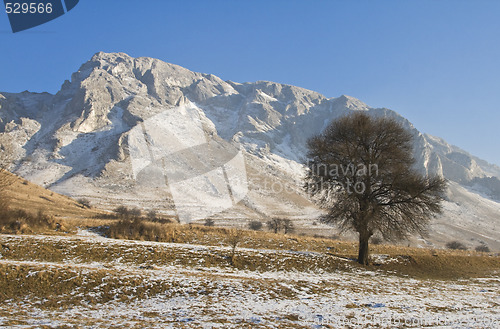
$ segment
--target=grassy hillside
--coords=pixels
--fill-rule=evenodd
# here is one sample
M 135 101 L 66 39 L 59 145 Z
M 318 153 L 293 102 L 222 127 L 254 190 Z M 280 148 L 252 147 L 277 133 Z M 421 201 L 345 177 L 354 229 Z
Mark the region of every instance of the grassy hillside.
M 0 174 L 0 179 L 9 183 L 3 190 L 1 195 L 7 202 L 10 209 L 21 209 L 35 213 L 39 211 L 56 218 L 87 218 L 93 216 L 100 212 L 95 210 L 86 208 L 75 200 L 63 195 L 51 191 L 30 182 L 22 178 L 3 171 Z
M 92 208 L 84 202 L 79 202 L 68 197 L 55 193 L 44 188 L 3 170 L 0 170 L 0 233 L 35 234 L 33 233 L 56 234 L 69 234 L 76 231 L 76 226 L 83 222 L 89 221 L 90 218 L 104 214 L 103 212 Z

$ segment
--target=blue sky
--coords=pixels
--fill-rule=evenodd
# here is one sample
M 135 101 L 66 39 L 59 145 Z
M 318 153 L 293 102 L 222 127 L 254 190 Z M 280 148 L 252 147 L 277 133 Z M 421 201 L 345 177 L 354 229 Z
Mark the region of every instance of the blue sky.
M 12 33 L 5 13 L 0 11 L 0 91 L 19 92 L 23 90 L 57 92 L 63 82 L 97 51 L 125 52 L 134 57 L 143 56 L 154 57 L 196 71 L 215 74 L 223 79 L 240 82 L 266 80 L 295 85 L 317 91 L 330 98 L 345 94 L 358 98 L 371 106 L 391 108 L 409 119 L 421 131 L 439 136 L 481 158 L 500 165 L 500 1 L 465 1 L 455 0 L 415 1 L 405 0 L 383 1 L 300 1 L 244 0 L 234 1 L 98 0 L 80 0 L 79 4 L 67 14 L 49 23 L 24 32 Z

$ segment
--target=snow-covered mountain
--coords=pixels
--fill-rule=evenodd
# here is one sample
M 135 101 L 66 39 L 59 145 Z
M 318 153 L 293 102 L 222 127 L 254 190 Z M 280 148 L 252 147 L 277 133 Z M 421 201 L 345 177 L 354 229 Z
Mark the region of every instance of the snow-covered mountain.
M 409 121 L 389 109 L 373 108 L 352 97 L 327 98 L 318 93 L 298 87 L 263 81 L 242 84 L 223 80 L 213 75 L 198 73 L 153 58 L 134 58 L 122 53 L 97 53 L 65 82 L 56 95 L 25 92 L 16 94 L 0 92 L 0 150 L 13 171 L 29 180 L 59 192 L 75 197 L 85 197 L 102 206 L 112 208 L 119 204 L 135 205 L 174 213 L 180 206 L 175 197 L 185 186 L 174 187 L 172 178 L 180 172 L 173 170 L 167 178 L 172 188 L 163 188 L 169 184 L 156 176 L 155 171 L 174 167 L 185 168 L 204 177 L 204 181 L 191 181 L 214 195 L 224 196 L 223 189 L 232 207 L 222 204 L 219 209 L 226 209 L 220 216 L 230 220 L 275 216 L 290 216 L 306 225 L 320 212 L 307 198 L 300 189 L 306 141 L 310 136 L 319 133 L 332 120 L 351 111 L 366 111 L 373 115 L 394 117 L 412 132 L 415 138 L 414 151 L 418 169 L 426 173 L 441 175 L 451 181 L 444 213 L 434 222 L 428 243 L 442 243 L 449 239 L 473 239 L 470 244 L 486 243 L 500 250 L 500 168 L 475 157 L 439 138 L 420 133 Z M 237 154 L 243 155 L 246 184 L 218 186 L 219 176 L 231 181 L 232 175 L 240 167 L 220 165 L 226 169 L 216 170 L 217 159 L 212 159 L 214 154 L 234 163 Z M 143 173 L 146 167 L 150 168 L 146 184 L 138 184 L 138 167 Z M 201 199 L 184 206 L 193 208 L 200 207 Z M 187 155 L 183 148 L 191 150 Z

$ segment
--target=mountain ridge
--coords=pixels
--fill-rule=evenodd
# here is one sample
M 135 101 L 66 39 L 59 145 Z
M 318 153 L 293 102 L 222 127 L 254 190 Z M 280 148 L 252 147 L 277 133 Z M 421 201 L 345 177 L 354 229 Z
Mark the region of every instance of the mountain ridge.
M 109 53 L 98 52 L 62 85 L 61 90 L 54 95 L 46 93 L 0 93 L 0 150 L 9 156 L 10 169 L 26 178 L 56 191 L 75 197 L 86 196 L 109 208 L 121 202 L 143 203 L 145 207 L 156 206 L 171 210 L 175 208 L 170 201 L 156 204 L 153 196 L 147 202 L 133 190 L 134 182 L 130 162 L 130 132 L 137 126 L 163 113 L 171 113 L 176 109 L 187 108 L 198 116 L 205 135 L 221 145 L 226 142 L 242 146 L 249 171 L 255 171 L 273 182 L 283 182 L 291 186 L 292 193 L 288 195 L 261 190 L 261 182 L 249 182 L 249 196 L 228 217 L 270 216 L 279 215 L 310 217 L 319 213 L 299 188 L 306 148 L 305 143 L 309 137 L 322 131 L 330 121 L 351 111 L 362 110 L 372 115 L 394 117 L 415 136 L 414 153 L 417 169 L 424 173 L 441 175 L 451 181 L 460 193 L 469 191 L 496 202 L 500 201 L 500 168 L 476 157 L 438 138 L 419 132 L 408 120 L 391 110 L 383 108 L 372 108 L 356 98 L 344 95 L 334 98 L 328 98 L 316 92 L 299 87 L 266 81 L 240 83 L 222 80 L 214 75 L 194 72 L 177 65 L 146 57 L 133 58 L 123 53 Z M 488 204 L 488 223 L 497 223 L 500 206 Z M 125 194 L 116 200 L 99 200 L 111 191 Z M 280 203 L 293 205 L 287 211 Z M 496 236 L 489 240 L 498 242 L 500 238 Z

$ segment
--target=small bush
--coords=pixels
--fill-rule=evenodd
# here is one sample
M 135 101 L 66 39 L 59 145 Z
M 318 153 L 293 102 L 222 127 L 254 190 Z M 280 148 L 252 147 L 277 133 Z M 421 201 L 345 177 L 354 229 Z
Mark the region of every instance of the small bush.
M 467 247 L 462 243 L 458 241 L 451 241 L 446 244 L 446 246 L 448 249 L 457 250 L 467 250 Z
M 213 219 L 209 218 L 208 217 L 205 221 L 204 226 L 206 226 L 210 227 L 215 226 L 215 223 Z
M 120 217 L 115 213 L 102 213 L 100 214 L 95 215 L 91 218 L 98 219 L 119 219 Z
M 158 217 L 154 220 L 152 220 L 152 222 L 157 223 L 164 224 L 177 223 L 177 221 L 171 219 L 159 217 Z
M 274 233 L 278 233 L 279 231 L 283 231 L 285 235 L 286 234 L 295 232 L 295 227 L 293 222 L 289 219 L 279 218 L 273 218 L 266 223 L 269 230 L 273 231 Z
M 262 229 L 263 225 L 263 223 L 259 221 L 256 220 L 249 222 L 248 226 L 250 230 L 254 230 L 257 231 Z
M 90 200 L 89 200 L 85 198 L 81 198 L 76 201 L 83 207 L 86 208 L 91 208 Z
M 123 206 L 119 206 L 113 210 L 120 218 L 128 218 L 129 216 L 129 209 L 125 206 L 121 205 Z
M 64 230 L 64 228 L 61 224 L 56 222 L 53 217 L 44 214 L 41 210 L 35 215 L 24 210 L 12 210 L 6 207 L 2 206 L 0 210 L 0 232 L 7 233 L 24 234 L 47 230 Z
M 378 245 L 382 244 L 383 240 L 379 237 L 375 236 L 371 238 L 370 241 L 373 245 Z
M 162 241 L 173 242 L 167 235 L 167 232 L 161 224 L 154 223 L 145 221 L 138 217 L 131 219 L 123 218 L 109 226 L 108 231 L 108 236 L 112 238 L 140 240 L 156 241 L 158 242 Z
M 140 218 L 142 213 L 141 209 L 140 209 L 136 207 L 134 208 L 129 210 L 129 216 L 132 218 Z
M 142 212 L 141 209 L 140 209 L 136 207 L 132 209 L 127 208 L 127 207 L 122 205 L 114 209 L 114 212 L 119 216 L 117 217 L 126 219 L 131 218 L 137 218 L 141 217 Z
M 490 252 L 490 248 L 486 245 L 484 244 L 482 244 L 478 246 L 475 249 L 475 251 L 480 252 Z
M 282 219 L 278 218 L 273 218 L 266 223 L 269 230 L 274 232 L 276 234 L 282 228 L 283 224 Z
M 147 218 L 151 221 L 156 221 L 158 219 L 158 215 L 156 211 L 154 210 L 149 210 L 147 214 Z

